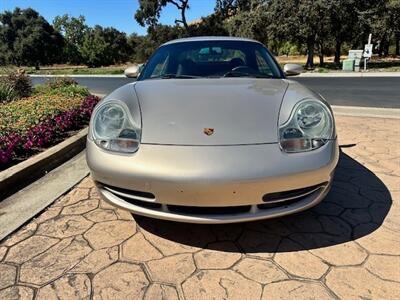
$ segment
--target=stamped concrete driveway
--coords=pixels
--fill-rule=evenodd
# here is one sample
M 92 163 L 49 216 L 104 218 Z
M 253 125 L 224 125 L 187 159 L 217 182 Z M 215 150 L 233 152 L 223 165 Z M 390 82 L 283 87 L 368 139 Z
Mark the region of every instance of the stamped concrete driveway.
M 89 299 L 279 299 L 400 299 L 400 149 L 399 145 L 400 127 L 399 120 L 339 117 L 337 121 L 342 151 L 332 190 L 325 201 L 311 210 L 284 218 L 242 224 L 210 226 L 181 224 L 138 217 L 110 206 L 99 199 L 90 178 L 86 178 L 74 189 L 21 229 L 0 244 L 0 299 Z

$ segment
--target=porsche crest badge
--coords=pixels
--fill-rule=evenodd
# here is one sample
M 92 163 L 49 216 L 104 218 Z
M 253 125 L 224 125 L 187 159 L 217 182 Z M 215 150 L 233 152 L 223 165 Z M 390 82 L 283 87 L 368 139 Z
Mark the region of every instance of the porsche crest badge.
M 208 136 L 212 135 L 214 132 L 214 128 L 204 128 L 203 132 Z

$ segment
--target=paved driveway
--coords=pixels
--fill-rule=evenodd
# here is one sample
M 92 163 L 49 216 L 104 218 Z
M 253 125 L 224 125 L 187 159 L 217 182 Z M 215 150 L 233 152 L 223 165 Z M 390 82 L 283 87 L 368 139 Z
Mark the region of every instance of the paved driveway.
M 400 173 L 399 120 L 339 117 L 337 121 L 342 151 L 332 190 L 325 201 L 311 210 L 284 218 L 242 224 L 210 226 L 182 224 L 137 217 L 119 209 L 115 209 L 99 199 L 90 178 L 86 178 L 74 189 L 21 229 L 0 244 L 0 299 L 54 299 L 58 298 L 71 299 L 241 299 L 400 299 Z

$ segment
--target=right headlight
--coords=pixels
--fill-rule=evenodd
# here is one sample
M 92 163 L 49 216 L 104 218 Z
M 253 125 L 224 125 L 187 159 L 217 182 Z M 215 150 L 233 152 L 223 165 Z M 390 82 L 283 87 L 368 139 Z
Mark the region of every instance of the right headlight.
M 308 99 L 301 101 L 295 106 L 288 121 L 279 127 L 279 133 L 280 145 L 283 151 L 291 153 L 294 152 L 300 152 L 314 150 L 324 145 L 329 140 L 333 138 L 334 130 L 333 118 L 329 109 L 325 104 L 317 100 Z
M 96 111 L 93 118 L 92 127 L 92 136 L 95 143 L 100 147 L 106 150 L 124 153 L 132 153 L 138 150 L 140 142 L 140 136 L 141 130 L 135 126 L 128 109 L 124 103 L 120 101 L 110 101 L 100 106 Z

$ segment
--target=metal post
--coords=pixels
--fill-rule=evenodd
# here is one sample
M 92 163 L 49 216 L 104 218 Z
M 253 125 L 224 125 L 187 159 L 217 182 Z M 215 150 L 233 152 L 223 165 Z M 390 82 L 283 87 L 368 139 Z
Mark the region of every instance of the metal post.
M 367 69 L 367 58 L 364 58 L 364 71 L 368 70 Z

